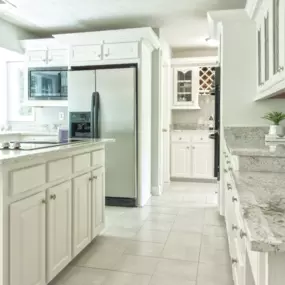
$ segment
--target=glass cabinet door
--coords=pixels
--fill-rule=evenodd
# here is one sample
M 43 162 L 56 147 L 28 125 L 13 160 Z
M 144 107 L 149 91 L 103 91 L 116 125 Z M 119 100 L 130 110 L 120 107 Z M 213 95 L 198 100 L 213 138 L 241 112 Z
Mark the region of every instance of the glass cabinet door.
M 191 102 L 192 100 L 192 90 L 193 74 L 192 70 L 183 71 L 178 69 L 177 74 L 176 93 L 177 99 L 176 97 L 177 102 L 182 102 L 180 103 L 187 102 Z

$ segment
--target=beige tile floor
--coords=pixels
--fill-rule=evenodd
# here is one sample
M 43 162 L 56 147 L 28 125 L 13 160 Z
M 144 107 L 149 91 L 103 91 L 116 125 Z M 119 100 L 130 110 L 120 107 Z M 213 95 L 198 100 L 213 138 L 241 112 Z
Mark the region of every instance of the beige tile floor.
M 152 197 L 144 208 L 129 208 L 107 207 L 106 212 L 107 227 L 105 233 L 100 236 L 75 259 L 51 284 L 56 285 L 199 285 L 232 285 L 231 270 L 224 222 L 217 212 L 216 184 L 196 183 L 183 183 L 175 182 L 170 185 L 161 197 Z

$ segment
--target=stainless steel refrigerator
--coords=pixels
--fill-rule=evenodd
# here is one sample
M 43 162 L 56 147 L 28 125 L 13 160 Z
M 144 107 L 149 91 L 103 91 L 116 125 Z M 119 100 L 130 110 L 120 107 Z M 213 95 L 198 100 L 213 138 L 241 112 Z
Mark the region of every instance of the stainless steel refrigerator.
M 106 155 L 105 159 L 106 175 L 106 204 L 117 206 L 136 206 L 137 202 L 137 65 L 123 65 L 108 67 L 104 66 L 98 67 L 86 67 L 90 70 L 83 70 L 84 67 L 76 67 L 69 71 L 68 84 L 68 101 L 70 113 L 76 112 L 81 113 L 90 112 L 91 127 L 90 133 L 90 137 L 99 138 L 114 138 L 116 142 L 106 144 Z

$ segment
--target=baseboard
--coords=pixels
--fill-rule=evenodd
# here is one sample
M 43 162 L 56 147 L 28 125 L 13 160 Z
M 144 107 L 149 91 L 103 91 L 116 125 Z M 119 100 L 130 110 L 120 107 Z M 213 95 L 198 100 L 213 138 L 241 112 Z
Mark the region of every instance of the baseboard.
M 152 191 L 151 192 L 153 196 L 160 196 L 162 193 L 162 189 L 161 188 L 163 187 L 159 186 L 152 186 Z
M 136 207 L 136 198 L 130 198 L 112 197 L 105 197 L 105 202 L 106 206 L 110 206 L 127 207 Z
M 180 182 L 193 182 L 210 183 L 217 183 L 217 178 L 183 178 L 173 177 L 172 176 L 171 181 Z

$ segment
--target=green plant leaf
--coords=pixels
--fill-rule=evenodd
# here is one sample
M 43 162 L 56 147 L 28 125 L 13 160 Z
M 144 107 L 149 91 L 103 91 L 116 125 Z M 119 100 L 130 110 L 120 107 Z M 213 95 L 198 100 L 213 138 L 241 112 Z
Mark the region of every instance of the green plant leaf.
M 275 111 L 267 113 L 262 117 L 262 118 L 270 121 L 274 123 L 274 125 L 279 125 L 279 123 L 285 119 L 285 113 L 281 112 L 273 112 Z

